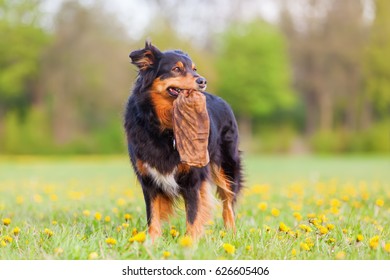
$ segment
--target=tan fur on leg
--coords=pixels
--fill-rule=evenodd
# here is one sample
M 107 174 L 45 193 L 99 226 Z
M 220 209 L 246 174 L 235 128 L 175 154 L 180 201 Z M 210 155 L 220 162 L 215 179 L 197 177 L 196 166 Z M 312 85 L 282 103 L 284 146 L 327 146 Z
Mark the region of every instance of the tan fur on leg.
M 187 221 L 187 229 L 186 234 L 190 236 L 195 240 L 199 238 L 203 234 L 204 230 L 204 225 L 209 221 L 211 217 L 212 207 L 212 197 L 210 191 L 210 186 L 209 182 L 205 181 L 201 185 L 198 193 L 199 197 L 198 202 L 198 208 L 197 215 L 193 224 L 192 224 Z
M 154 240 L 162 235 L 161 225 L 163 220 L 168 220 L 169 218 L 173 213 L 173 204 L 171 200 L 166 196 L 161 194 L 158 194 L 153 200 L 151 204 L 151 220 L 148 232 L 149 232 L 150 235 L 153 242 L 154 242 Z
M 233 207 L 234 193 L 231 189 L 231 183 L 226 177 L 222 169 L 214 165 L 211 166 L 213 180 L 217 186 L 217 192 L 222 201 L 223 207 L 222 215 L 224 222 L 225 227 L 235 232 L 235 221 Z

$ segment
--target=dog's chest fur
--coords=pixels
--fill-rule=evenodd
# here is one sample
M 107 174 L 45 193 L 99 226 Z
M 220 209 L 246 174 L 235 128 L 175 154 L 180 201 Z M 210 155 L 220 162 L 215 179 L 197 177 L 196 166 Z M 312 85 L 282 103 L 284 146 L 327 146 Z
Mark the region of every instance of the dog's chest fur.
M 179 190 L 179 186 L 177 183 L 175 178 L 177 173 L 177 168 L 175 167 L 172 172 L 165 174 L 160 173 L 156 168 L 152 167 L 148 164 L 144 162 L 144 167 L 149 175 L 157 185 L 161 188 L 164 193 L 171 197 L 174 197 L 178 195 Z

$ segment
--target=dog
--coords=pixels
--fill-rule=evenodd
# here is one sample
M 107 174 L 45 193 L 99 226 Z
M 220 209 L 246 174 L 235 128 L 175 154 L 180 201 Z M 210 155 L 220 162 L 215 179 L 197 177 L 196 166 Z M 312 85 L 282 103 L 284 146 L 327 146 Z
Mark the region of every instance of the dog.
M 162 222 L 168 219 L 173 214 L 175 201 L 180 197 L 184 199 L 186 218 L 186 234 L 197 240 L 204 231 L 204 225 L 211 219 L 212 205 L 211 184 L 217 185 L 216 193 L 222 201 L 222 215 L 225 227 L 235 233 L 235 219 L 234 208 L 239 193 L 242 188 L 242 176 L 241 153 L 238 148 L 239 140 L 237 123 L 231 107 L 222 99 L 206 92 L 207 83 L 206 79 L 198 74 L 196 67 L 189 55 L 179 50 L 165 51 L 164 53 L 147 41 L 144 48 L 131 52 L 129 56 L 132 62 L 138 69 L 138 75 L 127 103 L 124 118 L 124 126 L 127 139 L 128 151 L 133 168 L 142 188 L 145 202 L 148 227 L 148 232 L 153 242 L 162 235 Z M 208 149 L 210 160 L 205 167 L 195 167 L 187 165 L 181 162 L 179 154 L 175 147 L 172 112 L 174 100 L 185 90 L 196 90 L 205 95 L 210 124 L 208 144 Z

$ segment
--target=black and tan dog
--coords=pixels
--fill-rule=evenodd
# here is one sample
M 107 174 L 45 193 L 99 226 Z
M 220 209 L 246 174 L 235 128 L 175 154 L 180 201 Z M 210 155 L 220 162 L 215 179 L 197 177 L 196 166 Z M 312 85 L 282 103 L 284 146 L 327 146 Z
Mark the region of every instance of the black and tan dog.
M 207 80 L 199 75 L 194 64 L 188 55 L 178 50 L 162 52 L 146 41 L 145 48 L 131 52 L 130 56 L 132 63 L 138 67 L 138 76 L 126 107 L 125 118 L 125 127 L 130 158 L 135 171 L 142 188 L 146 205 L 147 220 L 149 228 L 149 234 L 153 240 L 162 234 L 161 225 L 174 211 L 173 205 L 176 199 L 182 196 L 185 202 L 187 234 L 195 238 L 201 236 L 205 223 L 209 220 L 212 209 L 211 190 L 210 182 L 217 186 L 217 193 L 222 201 L 224 225 L 229 229 L 235 231 L 234 205 L 236 201 L 237 195 L 242 187 L 242 176 L 240 154 L 238 147 L 238 130 L 236 121 L 230 106 L 220 98 L 205 92 Z M 210 124 L 208 147 L 210 163 L 201 168 L 189 166 L 181 162 L 179 154 L 174 145 L 173 122 L 173 102 L 183 90 L 196 90 L 205 95 Z

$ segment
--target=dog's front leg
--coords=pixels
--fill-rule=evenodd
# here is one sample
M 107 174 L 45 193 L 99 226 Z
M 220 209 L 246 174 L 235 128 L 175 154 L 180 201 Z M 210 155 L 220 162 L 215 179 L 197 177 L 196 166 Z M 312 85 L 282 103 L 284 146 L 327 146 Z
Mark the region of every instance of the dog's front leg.
M 172 215 L 173 211 L 173 204 L 172 199 L 160 192 L 154 193 L 149 192 L 151 191 L 144 191 L 144 195 L 146 206 L 147 217 L 148 227 L 148 232 L 151 238 L 152 242 L 162 235 L 162 231 L 161 227 L 163 221 L 168 219 Z
M 204 180 L 199 182 L 191 188 L 184 190 L 182 194 L 185 202 L 186 212 L 186 234 L 190 236 L 195 240 L 199 238 L 203 234 L 204 230 L 204 226 L 211 217 L 212 207 L 210 190 L 210 186 L 208 181 Z

